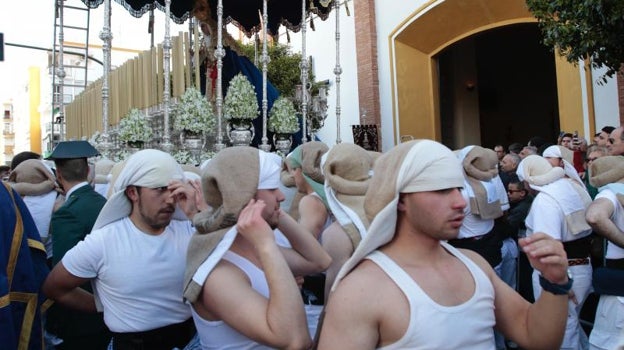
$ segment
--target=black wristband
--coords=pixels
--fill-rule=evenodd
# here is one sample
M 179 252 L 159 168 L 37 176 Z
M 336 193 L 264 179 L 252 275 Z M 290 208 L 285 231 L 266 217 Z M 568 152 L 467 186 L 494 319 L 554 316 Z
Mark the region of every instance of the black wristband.
M 539 278 L 539 282 L 542 289 L 555 295 L 567 295 L 569 292 L 573 284 L 573 279 L 568 277 L 568 282 L 564 284 L 555 284 L 549 281 L 540 275 Z

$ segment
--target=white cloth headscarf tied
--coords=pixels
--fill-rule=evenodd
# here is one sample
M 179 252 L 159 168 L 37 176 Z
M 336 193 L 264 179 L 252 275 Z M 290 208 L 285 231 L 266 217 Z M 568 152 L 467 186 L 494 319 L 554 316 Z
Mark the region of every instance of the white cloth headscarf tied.
M 365 200 L 365 208 L 367 216 L 371 222 L 368 232 L 354 252 L 341 269 L 331 290 L 335 289 L 340 280 L 363 259 L 370 253 L 387 243 L 393 238 L 396 232 L 397 209 L 400 193 L 435 191 L 452 188 L 461 188 L 464 184 L 462 166 L 459 160 L 452 151 L 440 143 L 430 140 L 415 140 L 398 145 L 378 158 L 375 163 L 373 176 L 369 185 Z
M 274 189 L 279 188 L 280 184 L 280 179 L 281 165 L 282 161 L 281 157 L 276 154 L 263 151 L 259 151 L 259 158 L 260 166 L 258 186 L 258 190 L 265 189 Z
M 185 180 L 184 173 L 181 167 L 172 156 L 167 153 L 158 150 L 150 149 L 146 149 L 133 154 L 126 162 L 123 169 L 113 184 L 113 193 L 110 197 L 101 211 L 93 227 L 93 230 L 98 229 L 108 224 L 128 216 L 131 212 L 133 206 L 124 193 L 126 188 L 132 185 L 151 188 L 166 187 L 170 180 Z M 173 219 L 186 219 L 186 216 L 177 208 Z
M 585 188 L 585 185 L 574 167 L 567 158 L 571 155 L 573 158 L 572 152 L 566 149 L 562 150 L 563 146 L 556 145 L 552 145 L 544 150 L 542 156 L 545 158 L 560 158 L 563 162 L 565 175 L 574 180 Z M 570 155 L 564 155 L 563 152 L 570 153 Z

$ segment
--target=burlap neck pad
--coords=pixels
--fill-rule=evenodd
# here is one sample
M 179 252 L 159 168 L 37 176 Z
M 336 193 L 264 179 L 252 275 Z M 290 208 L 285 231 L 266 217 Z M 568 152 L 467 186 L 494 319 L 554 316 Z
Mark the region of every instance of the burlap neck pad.
M 339 272 L 332 288 L 335 289 L 340 280 L 363 259 L 370 253 L 392 240 L 396 232 L 397 209 L 400 193 L 434 191 L 451 188 L 460 188 L 465 184 L 460 161 L 452 152 L 443 145 L 431 140 L 415 140 L 400 144 L 381 156 L 375 161 L 373 175 L 371 179 L 365 196 L 364 205 L 366 216 L 370 223 L 367 233 L 355 250 L 353 254 L 345 263 Z
M 542 152 L 542 157 L 547 158 L 558 158 L 562 160 L 565 175 L 574 180 L 578 183 L 584 187 L 585 185 L 583 181 L 576 170 L 573 165 L 573 152 L 565 147 L 558 145 L 554 145 L 545 149 L 543 153 Z
M 583 187 L 573 180 L 568 178 L 562 178 L 543 186 L 530 186 L 542 194 L 550 196 L 556 202 L 563 212 L 567 227 L 570 233 L 574 235 L 582 233 L 592 229 L 587 223 L 585 217 L 585 211 L 591 202 L 591 198 L 584 187 Z
M 115 164 L 115 162 L 106 158 L 98 160 L 95 164 L 95 175 L 94 182 L 97 184 L 105 184 L 109 182 L 108 176 L 111 172 L 111 171 Z
M 342 143 L 334 146 L 328 153 L 322 170 L 325 176 L 325 189 L 330 209 L 351 241 L 354 250 L 365 235 L 369 224 L 364 211 L 364 198 L 370 182 L 370 177 L 374 160 L 372 154 L 358 145 L 346 143 Z
M 484 148 L 479 146 L 468 146 L 459 152 L 458 156 L 462 162 L 467 182 L 470 187 L 470 207 L 473 214 L 477 215 L 483 220 L 495 219 L 503 215 L 502 204 L 496 193 L 495 184 L 490 183 L 498 174 L 497 168 L 498 158 L 493 150 Z
M 590 177 L 589 181 L 591 185 L 597 187 L 601 191 L 605 188 L 612 190 L 620 203 L 624 208 L 624 157 L 620 156 L 605 156 L 599 158 L 592 162 L 589 169 Z
M 202 173 L 202 185 L 204 198 L 209 206 L 215 209 L 196 214 L 193 221 L 197 231 L 192 237 L 187 255 L 187 262 L 184 283 L 184 298 L 191 302 L 196 302 L 202 287 L 193 277 L 202 263 L 208 259 L 230 228 L 236 224 L 240 212 L 255 195 L 258 187 L 260 167 L 258 149 L 250 147 L 230 147 L 222 150 L 207 164 Z
M 564 169 L 557 167 L 552 167 L 550 163 L 543 157 L 536 155 L 529 155 L 520 162 L 517 169 L 517 175 L 521 181 L 527 181 L 531 187 L 536 186 L 543 186 L 556 181 L 564 177 L 565 175 Z
M 29 159 L 19 164 L 9 175 L 9 182 L 16 192 L 17 192 L 22 196 L 36 196 L 48 193 L 56 189 L 56 179 L 51 169 L 39 159 Z

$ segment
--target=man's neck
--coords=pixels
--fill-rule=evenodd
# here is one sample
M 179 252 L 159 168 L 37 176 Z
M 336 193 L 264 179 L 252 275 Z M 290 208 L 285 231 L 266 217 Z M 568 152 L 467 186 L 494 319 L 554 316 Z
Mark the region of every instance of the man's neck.
M 71 190 L 75 190 L 77 186 L 81 184 L 86 183 L 86 179 L 85 181 L 69 182 L 64 181 L 60 184 L 62 185 L 66 195 L 73 191 Z
M 387 244 L 380 249 L 383 252 L 391 257 L 400 265 L 407 264 L 411 265 L 428 264 L 442 257 L 446 252 L 439 240 L 421 233 L 410 231 L 398 224 L 396 229 L 394 238 Z

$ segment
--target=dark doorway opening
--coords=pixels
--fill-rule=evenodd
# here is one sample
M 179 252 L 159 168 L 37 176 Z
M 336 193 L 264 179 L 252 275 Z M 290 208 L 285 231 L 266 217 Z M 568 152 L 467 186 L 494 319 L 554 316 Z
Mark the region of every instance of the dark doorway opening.
M 441 128 L 442 142 L 454 149 L 471 144 L 476 144 L 491 148 L 498 144 L 508 145 L 514 142 L 525 144 L 532 136 L 540 136 L 551 142 L 555 142 L 559 131 L 559 119 L 555 62 L 553 52 L 542 44 L 542 36 L 537 24 L 529 23 L 506 26 L 479 33 L 464 39 L 448 47 L 437 56 L 439 81 Z

